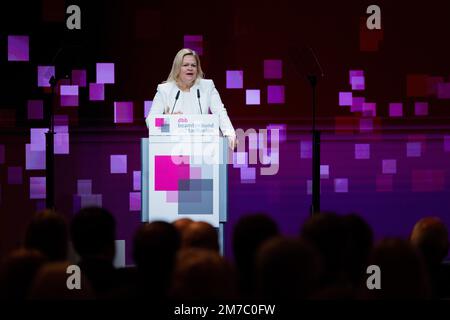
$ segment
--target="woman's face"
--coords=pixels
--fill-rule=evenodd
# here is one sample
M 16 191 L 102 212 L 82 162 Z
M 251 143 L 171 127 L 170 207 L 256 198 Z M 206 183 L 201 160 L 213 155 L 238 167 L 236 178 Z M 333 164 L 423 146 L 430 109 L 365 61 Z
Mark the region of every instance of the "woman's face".
M 182 83 L 187 84 L 191 84 L 197 77 L 197 65 L 195 57 L 192 55 L 186 55 L 183 59 L 180 72 L 179 79 Z

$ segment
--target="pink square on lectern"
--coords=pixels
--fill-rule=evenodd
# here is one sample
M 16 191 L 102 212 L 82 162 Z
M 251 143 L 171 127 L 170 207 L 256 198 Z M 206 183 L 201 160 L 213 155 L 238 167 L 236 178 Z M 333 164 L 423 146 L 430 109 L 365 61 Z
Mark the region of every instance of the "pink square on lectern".
M 172 159 L 172 156 L 168 155 L 161 155 L 159 156 L 155 156 L 155 167 L 154 171 L 155 181 L 155 191 L 178 191 L 179 185 L 179 180 L 184 179 L 189 179 L 190 177 L 189 156 L 181 156 L 176 160 L 180 162 L 179 164 L 175 164 Z
M 155 127 L 162 127 L 164 124 L 164 118 L 155 118 Z
M 178 191 L 167 191 L 166 194 L 166 202 L 171 203 L 177 203 L 178 201 Z
M 191 179 L 201 179 L 201 167 L 191 167 L 190 170 L 190 175 Z

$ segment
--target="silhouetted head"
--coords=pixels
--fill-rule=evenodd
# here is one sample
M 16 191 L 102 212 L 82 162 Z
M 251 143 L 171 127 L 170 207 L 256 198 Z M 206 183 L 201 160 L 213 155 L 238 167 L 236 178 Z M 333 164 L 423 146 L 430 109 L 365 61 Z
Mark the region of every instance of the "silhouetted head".
M 372 255 L 369 260 L 369 264 L 378 266 L 380 270 L 380 278 L 381 290 L 366 290 L 367 297 L 378 299 L 417 299 L 430 298 L 431 290 L 429 280 L 422 257 L 416 249 L 406 240 L 393 238 L 383 239 L 374 249 Z
M 276 237 L 267 241 L 261 246 L 257 256 L 256 262 L 257 266 L 258 289 L 260 298 L 276 299 L 281 301 L 288 300 L 304 299 L 309 297 L 317 289 L 319 282 L 320 268 L 320 259 L 317 252 L 308 244 L 298 239 L 292 239 L 280 237 Z
M 448 231 L 444 223 L 437 217 L 425 217 L 417 222 L 414 227 L 411 236 L 411 242 L 421 253 L 424 257 L 427 263 L 431 265 L 439 265 L 444 259 L 447 256 L 449 248 Z
M 229 263 L 215 251 L 207 249 L 191 248 L 183 249 L 178 253 L 174 274 L 172 291 L 172 297 L 176 299 L 189 300 L 198 300 L 202 301 L 219 300 L 234 298 L 236 293 L 235 280 L 233 269 Z
M 180 236 L 183 234 L 186 229 L 193 221 L 192 219 L 188 218 L 181 218 L 176 220 L 171 224 L 173 224 L 180 234 Z
M 218 235 L 217 231 L 213 226 L 206 222 L 200 221 L 196 221 L 189 224 L 184 231 L 182 235 L 182 248 L 199 248 L 208 249 L 216 251 L 219 251 Z
M 169 223 L 161 221 L 154 221 L 156 222 L 146 223 L 139 227 L 134 237 L 133 248 L 133 255 L 136 265 L 143 270 L 157 270 L 163 272 L 171 271 L 173 267 L 176 253 L 180 246 L 180 235 L 174 226 Z
M 66 262 L 55 262 L 44 265 L 37 273 L 30 290 L 29 299 L 34 300 L 77 300 L 96 299 L 95 294 L 91 284 L 83 272 L 79 270 L 74 269 Z M 73 289 L 68 289 L 68 284 L 73 285 Z
M 250 269 L 253 270 L 255 256 L 257 251 L 263 242 L 279 234 L 279 231 L 277 225 L 273 219 L 266 214 L 262 213 L 256 213 L 252 214 L 249 214 L 240 218 L 234 227 L 232 243 L 235 261 L 238 268 Z
M 301 237 L 312 245 L 316 247 L 323 260 L 324 271 L 322 281 L 323 285 L 327 285 L 334 284 L 342 280 L 344 269 L 344 261 L 346 248 L 347 234 L 342 217 L 334 213 L 318 213 L 309 218 L 304 224 L 301 230 Z
M 39 269 L 46 261 L 47 257 L 38 250 L 21 248 L 10 253 L 9 255 L 2 264 L 0 270 L 0 299 L 15 300 L 22 300 L 26 298 L 32 285 L 35 276 Z
M 237 222 L 234 227 L 233 234 L 232 243 L 234 258 L 238 273 L 240 290 L 242 295 L 245 296 L 253 295 L 255 290 L 255 261 L 257 252 L 261 245 L 267 240 L 279 234 L 279 231 L 277 225 L 273 219 L 264 213 L 253 213 L 242 217 Z
M 368 259 L 373 248 L 373 234 L 371 228 L 363 218 L 356 214 L 349 214 L 342 217 L 343 223 L 347 233 L 346 251 L 344 261 L 348 279 L 352 282 L 356 288 L 366 276 L 366 270 Z
M 87 207 L 80 210 L 74 217 L 72 221 L 70 230 L 74 248 L 83 260 L 94 258 L 108 260 L 112 262 L 115 255 L 115 238 L 116 226 L 114 218 L 110 212 L 105 209 L 98 207 Z
M 61 261 L 67 259 L 68 241 L 67 221 L 61 215 L 54 211 L 46 209 L 35 214 L 27 228 L 25 238 L 25 248 L 34 249 L 41 251 L 50 261 Z

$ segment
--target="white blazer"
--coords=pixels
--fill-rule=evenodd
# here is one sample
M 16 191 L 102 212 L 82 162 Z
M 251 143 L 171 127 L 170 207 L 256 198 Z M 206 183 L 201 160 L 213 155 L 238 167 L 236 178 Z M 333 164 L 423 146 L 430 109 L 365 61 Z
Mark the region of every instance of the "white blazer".
M 190 88 L 190 92 L 184 92 L 179 89 L 175 82 L 167 82 L 158 85 L 156 94 L 153 101 L 149 115 L 162 114 L 170 114 L 174 112 L 181 112 L 184 114 L 208 114 L 209 110 L 214 114 L 218 115 L 220 128 L 224 136 L 235 136 L 235 131 L 219 94 L 212 80 L 206 79 L 200 79 Z M 149 125 L 149 116 L 146 120 L 147 127 Z M 180 90 L 178 100 L 174 99 Z M 201 98 L 198 97 L 198 90 Z

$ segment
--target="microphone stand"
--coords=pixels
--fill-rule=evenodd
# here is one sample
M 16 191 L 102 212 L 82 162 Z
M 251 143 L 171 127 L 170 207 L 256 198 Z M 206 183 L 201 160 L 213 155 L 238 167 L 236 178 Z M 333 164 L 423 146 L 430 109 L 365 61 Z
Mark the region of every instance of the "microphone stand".
M 313 215 L 320 212 L 320 131 L 316 129 L 316 99 L 317 75 L 308 75 L 307 78 L 312 90 L 312 145 L 313 149 L 312 156 L 312 203 L 310 209 L 310 214 Z
M 57 82 L 55 76 L 52 76 L 49 82 L 51 86 L 51 93 L 50 102 L 48 105 L 49 129 L 46 134 L 46 209 L 55 209 L 54 189 L 55 191 L 54 182 L 54 137 L 55 133 L 54 128 L 54 117 L 53 112 L 55 93 L 55 89 Z

